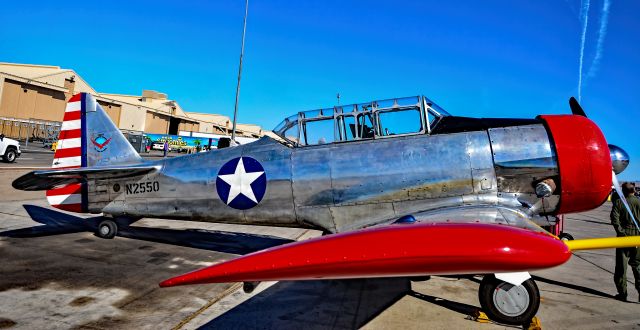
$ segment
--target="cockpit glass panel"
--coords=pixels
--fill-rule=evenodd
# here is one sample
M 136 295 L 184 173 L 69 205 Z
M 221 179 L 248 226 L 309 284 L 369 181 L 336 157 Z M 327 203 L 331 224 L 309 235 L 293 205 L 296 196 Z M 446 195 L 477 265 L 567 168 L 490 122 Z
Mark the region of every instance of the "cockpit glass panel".
M 304 121 L 305 144 L 310 145 L 325 144 L 334 142 L 334 121 L 332 117 L 327 119 L 308 121 Z
M 338 117 L 339 137 L 340 141 L 351 141 L 356 139 L 357 128 L 355 118 L 353 115 L 342 115 Z
M 438 117 L 436 117 L 434 113 L 430 110 L 428 108 L 427 114 L 429 125 L 430 128 L 433 129 L 435 122 L 436 121 Z
M 285 119 L 276 126 L 273 130 L 277 135 L 278 132 L 282 132 L 287 129 L 293 124 L 295 123 L 297 126 L 297 120 L 298 116 L 297 114 L 289 117 Z
M 404 134 L 417 133 L 421 131 L 422 127 L 420 111 L 417 107 L 411 109 L 399 110 L 383 111 L 379 112 L 378 115 L 381 136 L 387 136 Z
M 371 113 L 362 113 L 364 114 L 360 114 L 357 116 L 358 122 L 358 126 L 359 134 L 360 138 L 364 139 L 373 138 L 374 136 L 374 129 L 372 117 Z
M 434 110 L 440 117 L 445 116 L 450 116 L 450 114 L 438 105 L 429 99 L 425 97 L 425 102 L 428 108 L 430 108 Z
M 298 114 L 289 117 L 284 120 L 273 129 L 273 132 L 277 135 L 290 141 L 291 142 L 298 143 Z M 295 137 L 295 139 L 291 139 L 290 137 Z
M 288 140 L 297 144 L 299 143 L 299 127 L 297 124 L 290 127 L 286 130 L 284 132 L 282 136 L 286 138 Z
M 319 117 L 322 115 L 322 109 L 318 109 L 316 110 L 312 110 L 306 111 L 301 113 L 304 119 L 311 119 Z

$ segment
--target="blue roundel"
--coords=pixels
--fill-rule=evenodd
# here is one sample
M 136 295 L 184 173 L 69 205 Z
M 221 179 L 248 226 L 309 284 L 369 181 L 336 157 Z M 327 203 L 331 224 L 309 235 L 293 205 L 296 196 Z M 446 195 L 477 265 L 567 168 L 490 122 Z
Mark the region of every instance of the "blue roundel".
M 220 169 L 216 181 L 216 186 L 217 192 L 221 200 L 230 207 L 241 210 L 245 210 L 256 206 L 263 198 L 266 192 L 267 178 L 263 167 L 258 161 L 250 157 L 239 157 L 228 161 Z

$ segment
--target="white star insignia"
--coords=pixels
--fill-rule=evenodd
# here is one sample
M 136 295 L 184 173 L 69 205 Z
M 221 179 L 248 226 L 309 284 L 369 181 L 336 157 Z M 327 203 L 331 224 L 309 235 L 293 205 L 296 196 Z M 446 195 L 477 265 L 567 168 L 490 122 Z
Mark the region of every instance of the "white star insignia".
M 219 178 L 230 185 L 230 189 L 226 204 L 228 205 L 240 194 L 245 196 L 257 204 L 258 202 L 250 185 L 264 173 L 264 171 L 246 173 L 243 161 L 241 157 L 233 174 L 221 175 L 218 176 Z

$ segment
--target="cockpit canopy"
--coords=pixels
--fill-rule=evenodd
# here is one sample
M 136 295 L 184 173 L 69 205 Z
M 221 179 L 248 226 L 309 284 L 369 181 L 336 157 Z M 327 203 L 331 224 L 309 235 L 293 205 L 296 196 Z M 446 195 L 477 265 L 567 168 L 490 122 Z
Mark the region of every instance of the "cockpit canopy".
M 278 125 L 272 132 L 296 146 L 302 146 L 371 139 L 385 138 L 409 135 L 424 134 L 429 134 L 442 118 L 450 115 L 432 101 L 423 96 L 409 97 L 381 100 L 357 104 L 343 105 L 327 108 L 302 112 L 287 118 Z

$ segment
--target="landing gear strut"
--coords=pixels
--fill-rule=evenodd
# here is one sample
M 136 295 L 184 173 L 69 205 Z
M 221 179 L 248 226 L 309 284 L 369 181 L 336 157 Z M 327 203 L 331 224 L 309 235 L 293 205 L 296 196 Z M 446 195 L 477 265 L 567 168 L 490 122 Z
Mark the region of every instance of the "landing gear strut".
M 114 221 L 110 219 L 107 219 L 100 222 L 97 228 L 95 235 L 98 237 L 106 239 L 110 239 L 114 238 L 117 233 L 118 227 L 115 221 Z
M 540 294 L 536 284 L 531 278 L 520 285 L 516 286 L 500 280 L 496 279 L 494 275 L 485 275 L 480 285 L 479 292 L 479 298 L 480 304 L 484 312 L 493 320 L 500 323 L 515 325 L 519 325 L 526 324 L 532 320 L 538 310 L 540 302 Z

